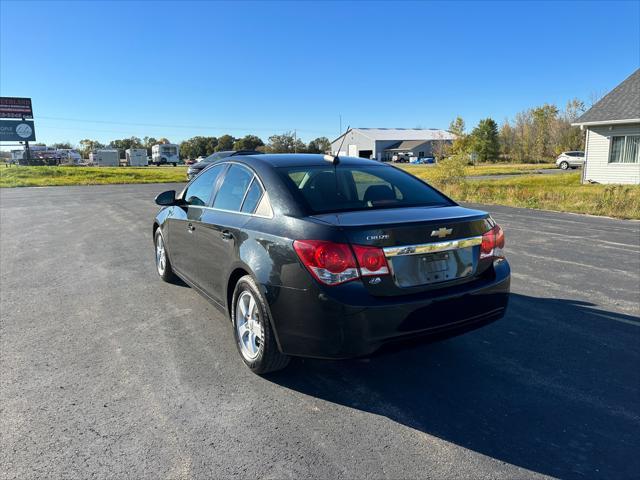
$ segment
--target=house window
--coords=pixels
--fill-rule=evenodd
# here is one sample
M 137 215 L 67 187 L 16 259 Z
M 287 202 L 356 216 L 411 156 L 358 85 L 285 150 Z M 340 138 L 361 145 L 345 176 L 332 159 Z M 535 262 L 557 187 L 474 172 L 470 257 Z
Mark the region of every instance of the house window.
M 615 136 L 611 137 L 609 156 L 609 163 L 640 163 L 640 135 L 635 135 L 633 136 Z

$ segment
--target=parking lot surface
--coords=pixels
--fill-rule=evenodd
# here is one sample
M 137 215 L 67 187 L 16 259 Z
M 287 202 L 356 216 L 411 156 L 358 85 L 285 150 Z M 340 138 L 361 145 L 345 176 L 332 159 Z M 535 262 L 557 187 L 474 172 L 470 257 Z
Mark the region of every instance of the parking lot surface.
M 640 222 L 500 207 L 486 207 L 504 228 L 513 274 L 511 306 L 505 319 L 455 339 L 354 361 L 294 360 L 286 371 L 261 379 L 248 371 L 237 356 L 228 319 L 189 287 L 162 283 L 155 273 L 151 235 L 155 195 L 171 185 L 120 185 L 112 186 L 6 189 L 0 190 L 0 416 L 0 470 L 2 478 L 456 478 L 509 478 L 628 479 L 640 477 L 640 342 Z

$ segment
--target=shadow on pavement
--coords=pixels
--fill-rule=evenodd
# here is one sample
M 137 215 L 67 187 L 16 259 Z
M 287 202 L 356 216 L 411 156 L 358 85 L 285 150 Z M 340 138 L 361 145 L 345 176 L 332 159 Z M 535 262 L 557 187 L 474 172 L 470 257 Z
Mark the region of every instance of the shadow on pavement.
M 594 309 L 592 304 L 569 300 L 537 298 L 512 294 L 509 312 L 503 320 L 463 336 L 363 360 L 335 362 L 297 359 L 285 371 L 269 376 L 270 381 L 321 399 L 379 415 L 468 449 L 539 473 L 565 478 L 640 478 L 640 321 L 638 317 Z

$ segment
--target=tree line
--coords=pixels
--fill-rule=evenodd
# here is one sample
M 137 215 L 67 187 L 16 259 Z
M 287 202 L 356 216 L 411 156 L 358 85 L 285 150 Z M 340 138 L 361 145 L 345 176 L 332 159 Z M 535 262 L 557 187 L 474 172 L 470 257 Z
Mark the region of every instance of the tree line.
M 499 162 L 534 163 L 551 161 L 564 151 L 584 150 L 585 134 L 577 127 L 571 125 L 586 109 L 584 102 L 574 99 L 567 103 L 563 111 L 553 104 L 546 104 L 519 112 L 514 119 L 508 119 L 500 126 L 491 118 L 484 118 L 468 133 L 464 121 L 460 116 L 450 123 L 449 129 L 457 138 L 444 154 L 463 155 L 481 162 Z
M 330 150 L 330 140 L 326 137 L 321 137 L 311 140 L 308 144 L 299 139 L 294 132 L 286 132 L 282 134 L 270 136 L 266 145 L 261 138 L 255 135 L 247 135 L 237 138 L 231 135 L 226 134 L 219 137 L 207 136 L 195 136 L 180 143 L 180 156 L 184 159 L 195 159 L 199 157 L 205 157 L 219 151 L 236 150 L 255 150 L 267 153 L 324 153 Z M 168 139 L 164 138 L 145 137 L 141 139 L 133 136 L 128 138 L 113 140 L 106 144 L 90 139 L 84 139 L 79 142 L 78 150 L 84 158 L 88 158 L 89 154 L 96 150 L 105 148 L 118 149 L 123 156 L 125 150 L 133 148 L 147 148 L 147 156 L 151 156 L 151 149 L 153 145 L 171 143 Z M 56 148 L 74 148 L 68 143 L 64 142 L 51 145 Z
M 434 155 L 439 159 L 452 155 L 458 155 L 481 162 L 511 162 L 526 163 L 547 162 L 552 160 L 563 151 L 584 149 L 584 133 L 578 128 L 570 125 L 586 110 L 585 103 L 577 99 L 568 102 L 562 110 L 552 104 L 545 104 L 519 112 L 513 119 L 506 119 L 501 126 L 492 118 L 484 118 L 471 130 L 467 131 L 464 119 L 459 116 L 449 124 L 449 131 L 457 136 L 453 143 L 435 140 Z M 226 134 L 219 137 L 209 136 L 195 136 L 180 143 L 180 156 L 184 159 L 194 159 L 227 150 L 256 150 L 268 153 L 324 153 L 330 151 L 331 146 L 328 137 L 319 137 L 306 144 L 293 131 L 270 136 L 266 144 L 259 136 L 248 134 L 241 138 Z M 80 140 L 78 149 L 85 159 L 90 152 L 103 148 L 119 149 L 122 156 L 128 148 L 146 148 L 149 157 L 154 144 L 171 143 L 167 138 L 142 137 L 132 137 L 113 140 L 106 145 L 91 139 Z M 52 146 L 59 148 L 74 148 L 68 143 L 57 143 Z

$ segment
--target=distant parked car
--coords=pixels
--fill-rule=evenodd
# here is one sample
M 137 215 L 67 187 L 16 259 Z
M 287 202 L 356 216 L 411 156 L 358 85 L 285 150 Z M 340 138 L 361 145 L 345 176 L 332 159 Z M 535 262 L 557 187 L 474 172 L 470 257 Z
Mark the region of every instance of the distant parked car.
M 247 150 L 234 151 L 223 151 L 217 152 L 201 160 L 194 164 L 190 165 L 187 171 L 187 178 L 189 181 L 211 164 L 231 156 L 252 155 L 261 155 L 262 152 Z
M 582 151 L 568 151 L 560 154 L 556 160 L 556 166 L 561 169 L 566 170 L 570 168 L 578 168 L 584 166 L 585 157 L 585 153 Z

